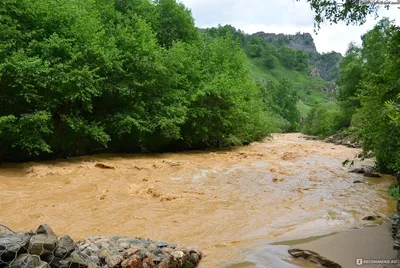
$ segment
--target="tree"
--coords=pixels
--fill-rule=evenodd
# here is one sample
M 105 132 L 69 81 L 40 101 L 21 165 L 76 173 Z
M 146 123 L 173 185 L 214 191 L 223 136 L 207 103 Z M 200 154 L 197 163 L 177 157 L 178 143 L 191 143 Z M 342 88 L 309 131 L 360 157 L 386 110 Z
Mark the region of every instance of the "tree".
M 378 15 L 379 5 L 374 1 L 335 0 L 307 0 L 315 14 L 314 21 L 315 28 L 320 29 L 321 25 L 326 21 L 333 23 L 337 23 L 340 21 L 344 21 L 348 25 L 352 24 L 357 25 L 361 25 L 365 23 L 367 16 L 373 14 L 377 17 Z M 385 4 L 385 8 L 389 8 L 389 4 Z

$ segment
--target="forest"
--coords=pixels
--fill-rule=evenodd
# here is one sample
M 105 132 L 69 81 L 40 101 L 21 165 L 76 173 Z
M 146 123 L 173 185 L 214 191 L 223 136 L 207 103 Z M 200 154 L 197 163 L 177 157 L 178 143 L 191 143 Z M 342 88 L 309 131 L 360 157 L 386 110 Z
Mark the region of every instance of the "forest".
M 292 80 L 284 77 L 261 82 L 253 77 L 248 63 L 254 60 L 266 69 L 282 68 L 305 74 L 309 74 L 313 61 L 327 68 L 339 63 L 335 52 L 319 57 L 278 44 L 266 43 L 258 36 L 249 36 L 229 25 L 203 30 L 197 28 L 190 10 L 176 0 L 3 0 L 0 4 L 0 161 L 21 161 L 71 156 L 102 152 L 154 152 L 212 148 L 247 144 L 262 139 L 271 133 L 301 131 L 307 134 L 326 136 L 341 132 L 351 135 L 362 142 L 366 155 L 376 156 L 380 170 L 400 171 L 400 84 L 400 29 L 391 20 L 383 19 L 371 30 L 363 36 L 361 47 L 351 44 L 339 68 L 326 75 L 326 80 L 335 80 L 339 87 L 337 99 L 313 106 L 302 126 L 298 106 L 299 97 Z M 351 20 L 362 21 L 359 17 L 343 16 Z M 361 8 L 362 14 L 373 11 Z
M 270 133 L 291 130 L 300 121 L 295 107 L 296 97 L 288 80 L 266 86 L 252 79 L 241 45 L 232 36 L 201 33 L 195 26 L 190 10 L 174 0 L 115 0 L 4 0 L 0 4 L 0 158 L 4 161 L 20 161 L 79 155 L 107 151 L 130 152 L 149 152 L 173 150 L 196 149 L 244 144 L 261 139 Z
M 347 52 L 341 64 L 340 71 L 340 77 L 338 81 L 339 89 L 337 101 L 326 104 L 320 104 L 312 109 L 304 125 L 304 132 L 313 135 L 327 136 L 339 132 L 348 134 L 361 141 L 364 149 L 364 155 L 376 157 L 378 168 L 383 171 L 400 171 L 400 105 L 399 101 L 400 93 L 400 29 L 394 22 L 384 18 L 379 21 L 374 28 L 367 32 L 362 38 L 362 46 L 350 44 Z

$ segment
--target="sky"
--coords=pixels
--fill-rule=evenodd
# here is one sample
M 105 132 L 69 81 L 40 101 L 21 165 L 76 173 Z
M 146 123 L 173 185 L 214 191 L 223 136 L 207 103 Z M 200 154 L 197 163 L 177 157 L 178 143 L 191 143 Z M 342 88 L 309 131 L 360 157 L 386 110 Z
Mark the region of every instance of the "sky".
M 313 14 L 308 3 L 304 0 L 299 1 L 291 0 L 179 0 L 186 6 L 191 9 L 197 26 L 201 28 L 213 27 L 220 25 L 229 24 L 249 34 L 262 31 L 268 33 L 275 33 L 294 34 L 297 32 L 308 32 L 313 36 L 318 52 L 326 52 L 335 51 L 344 54 L 350 42 L 362 43 L 360 37 L 374 26 L 379 20 L 375 20 L 374 16 L 368 17 L 367 22 L 361 26 L 347 26 L 343 23 L 329 25 L 329 23 L 323 24 L 317 34 L 314 33 L 313 18 Z M 385 17 L 396 21 L 396 24 L 400 26 L 400 5 L 392 5 L 389 10 L 381 9 L 379 13 L 380 18 Z

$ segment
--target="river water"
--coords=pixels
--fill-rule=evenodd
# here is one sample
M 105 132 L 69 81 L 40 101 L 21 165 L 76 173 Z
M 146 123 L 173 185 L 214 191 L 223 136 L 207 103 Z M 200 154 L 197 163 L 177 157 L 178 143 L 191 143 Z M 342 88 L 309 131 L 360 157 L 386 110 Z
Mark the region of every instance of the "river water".
M 278 134 L 263 142 L 228 150 L 156 154 L 109 154 L 80 157 L 64 160 L 18 164 L 5 164 L 0 167 L 0 222 L 17 231 L 37 228 L 39 224 L 48 223 L 59 236 L 67 234 L 78 240 L 90 235 L 115 235 L 163 240 L 198 247 L 206 254 L 200 267 L 307 267 L 304 263 L 294 261 L 283 254 L 280 246 L 272 247 L 271 243 L 323 235 L 365 225 L 361 218 L 370 215 L 391 215 L 396 207 L 387 194 L 387 189 L 394 179 L 390 177 L 369 180 L 370 184 L 353 184 L 353 180 L 364 179 L 361 175 L 349 173 L 341 164 L 345 159 L 353 158 L 361 150 L 315 141 L 307 140 L 296 134 Z M 104 169 L 95 166 L 97 162 L 116 168 Z

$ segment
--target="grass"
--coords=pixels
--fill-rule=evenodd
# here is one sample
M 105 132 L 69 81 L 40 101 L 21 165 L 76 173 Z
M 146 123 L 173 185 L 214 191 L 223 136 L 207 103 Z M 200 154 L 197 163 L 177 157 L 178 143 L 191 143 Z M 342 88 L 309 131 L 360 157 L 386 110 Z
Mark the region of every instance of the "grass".
M 390 186 L 388 191 L 391 196 L 396 200 L 400 197 L 400 187 L 396 184 L 394 184 Z
M 294 89 L 296 89 L 299 97 L 299 101 L 297 104 L 301 117 L 307 117 L 309 111 L 318 104 L 327 102 L 334 97 L 322 90 L 331 84 L 319 77 L 313 77 L 304 72 L 288 69 L 279 64 L 274 69 L 268 69 L 261 64 L 259 60 L 251 58 L 248 58 L 248 62 L 253 75 L 257 79 L 266 81 L 270 80 L 277 81 L 281 78 L 285 77 L 292 82 Z

